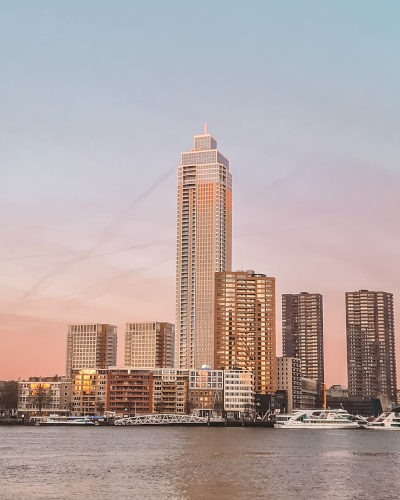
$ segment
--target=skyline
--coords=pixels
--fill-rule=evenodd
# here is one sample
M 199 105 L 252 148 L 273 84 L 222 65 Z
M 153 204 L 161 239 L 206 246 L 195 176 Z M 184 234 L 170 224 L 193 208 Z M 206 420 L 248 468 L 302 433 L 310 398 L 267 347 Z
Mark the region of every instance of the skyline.
M 0 168 L 3 237 L 0 248 L 1 302 L 1 340 L 7 344 L 0 352 L 0 379 L 54 374 L 64 370 L 66 325 L 83 322 L 118 324 L 119 340 L 118 364 L 122 363 L 124 323 L 151 320 L 174 322 L 175 277 L 176 167 L 193 134 L 201 133 L 204 121 L 230 161 L 235 180 L 233 203 L 233 270 L 252 269 L 276 278 L 278 356 L 281 348 L 280 294 L 306 291 L 324 296 L 325 375 L 328 385 L 346 381 L 346 343 L 345 292 L 367 289 L 394 293 L 395 322 L 400 303 L 400 273 L 397 265 L 400 249 L 397 222 L 399 212 L 399 99 L 397 91 L 400 69 L 396 56 L 398 43 L 393 13 L 400 9 L 393 1 L 386 8 L 364 1 L 362 10 L 353 5 L 320 6 L 313 2 L 288 2 L 270 7 L 257 2 L 247 9 L 222 2 L 214 6 L 212 18 L 187 6 L 172 15 L 164 5 L 130 7 L 126 1 L 112 8 L 90 2 L 79 7 L 80 16 L 75 16 L 74 1 L 67 6 L 25 6 L 23 16 L 16 6 L 5 6 L 0 33 L 4 62 L 0 98 L 2 143 Z M 193 54 L 208 52 L 215 56 L 208 58 L 205 72 Z M 222 20 L 230 29 L 219 32 Z

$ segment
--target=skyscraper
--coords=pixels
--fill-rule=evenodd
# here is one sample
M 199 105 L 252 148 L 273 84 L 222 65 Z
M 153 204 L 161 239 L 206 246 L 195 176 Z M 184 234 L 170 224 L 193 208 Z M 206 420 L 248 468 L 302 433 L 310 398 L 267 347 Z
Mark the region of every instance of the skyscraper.
M 324 381 L 323 331 L 323 303 L 321 294 L 312 294 L 305 292 L 298 294 L 284 294 L 282 297 L 282 349 L 284 357 L 296 357 L 301 359 L 301 372 L 303 377 L 315 380 L 318 384 L 319 391 Z
M 165 322 L 144 322 L 140 323 L 126 323 L 125 342 L 125 350 L 124 363 L 126 367 L 141 368 L 145 367 L 162 368 L 174 368 L 174 355 L 175 327 L 173 324 Z
M 66 360 L 66 375 L 70 378 L 73 370 L 92 369 L 104 369 L 116 365 L 117 351 L 117 327 L 109 324 L 76 324 L 68 326 Z
M 391 402 L 396 402 L 397 395 L 395 345 L 393 297 L 392 293 L 362 290 L 346 293 L 346 327 L 347 349 L 348 385 L 348 397 L 376 398 L 385 395 Z
M 275 325 L 275 279 L 267 277 L 263 274 L 255 274 L 253 271 L 224 272 L 216 273 L 215 314 L 215 369 L 253 370 L 254 376 L 255 392 L 262 394 L 270 393 L 276 391 L 276 348 Z
M 217 150 L 217 141 L 208 133 L 205 126 L 205 133 L 194 137 L 194 149 L 181 154 L 181 164 L 178 168 L 177 253 L 176 314 L 175 367 L 183 369 L 199 369 L 203 365 L 214 365 L 214 347 L 213 338 L 214 316 L 214 272 L 230 270 L 232 251 L 232 179 L 229 169 L 229 160 Z

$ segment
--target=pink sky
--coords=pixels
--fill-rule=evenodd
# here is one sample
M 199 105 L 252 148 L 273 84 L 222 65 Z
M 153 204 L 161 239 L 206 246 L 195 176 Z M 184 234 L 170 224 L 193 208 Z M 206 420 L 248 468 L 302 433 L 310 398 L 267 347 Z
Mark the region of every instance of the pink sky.
M 176 172 L 181 152 L 192 148 L 193 135 L 202 133 L 205 121 L 221 152 L 229 158 L 233 180 L 233 268 L 253 270 L 276 277 L 278 347 L 280 343 L 280 294 L 304 291 L 323 293 L 324 302 L 326 384 L 347 383 L 346 362 L 344 293 L 361 289 L 382 290 L 394 293 L 396 315 L 400 306 L 400 234 L 398 229 L 400 180 L 400 112 L 397 4 L 383 6 L 374 2 L 340 4 L 332 2 L 260 2 L 252 9 L 246 3 L 204 2 L 200 11 L 197 3 L 185 2 L 179 7 L 155 2 L 83 3 L 55 3 L 44 8 L 7 2 L 0 18 L 0 42 L 3 49 L 0 92 L 0 379 L 64 373 L 66 331 L 68 323 L 89 322 L 112 323 L 119 327 L 119 365 L 122 360 L 125 321 L 174 320 L 175 294 Z
M 143 187 L 137 203 L 132 200 L 109 214 L 110 207 L 98 201 L 95 208 L 88 208 L 84 202 L 71 215 L 66 207 L 54 205 L 58 214 L 41 212 L 40 206 L 34 207 L 19 220 L 18 210 L 13 211 L 14 225 L 9 225 L 7 245 L 10 257 L 1 261 L 3 281 L 0 335 L 4 343 L 0 357 L 1 378 L 5 379 L 35 375 L 64 374 L 65 338 L 68 322 L 109 322 L 119 327 L 119 364 L 123 364 L 124 323 L 128 321 L 155 320 L 174 321 L 175 269 L 175 174 L 171 173 L 158 182 Z M 322 171 L 311 165 L 271 186 L 259 184 L 257 188 L 235 182 L 235 166 L 231 167 L 234 178 L 234 204 L 233 269 L 251 269 L 276 277 L 277 297 L 278 354 L 280 354 L 280 298 L 282 293 L 319 292 L 324 295 L 324 315 L 325 369 L 327 384 L 346 383 L 346 358 L 344 292 L 364 288 L 394 292 L 397 311 L 399 274 L 396 251 L 400 238 L 396 235 L 400 182 L 396 176 L 355 165 Z M 94 212 L 97 216 L 96 225 L 88 223 Z M 108 222 L 102 225 L 102 209 Z

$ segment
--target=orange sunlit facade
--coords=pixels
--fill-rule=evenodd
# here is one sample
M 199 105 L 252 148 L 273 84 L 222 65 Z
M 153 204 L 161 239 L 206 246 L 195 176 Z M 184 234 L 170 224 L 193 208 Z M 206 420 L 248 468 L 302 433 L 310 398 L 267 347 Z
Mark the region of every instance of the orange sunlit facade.
M 252 271 L 240 271 L 227 273 L 216 273 L 215 282 L 215 337 L 214 341 L 216 369 L 251 370 L 254 374 L 254 388 L 256 393 L 270 393 L 276 391 L 276 342 L 275 301 L 275 279 L 261 274 L 256 274 Z
M 216 271 L 231 270 L 232 248 L 232 177 L 229 171 L 229 161 L 217 149 L 216 140 L 205 130 L 204 135 L 194 136 L 194 149 L 181 154 L 181 164 L 178 168 L 177 258 L 175 367 L 179 369 L 198 369 L 205 365 L 214 366 L 213 332 L 214 322 L 214 276 Z

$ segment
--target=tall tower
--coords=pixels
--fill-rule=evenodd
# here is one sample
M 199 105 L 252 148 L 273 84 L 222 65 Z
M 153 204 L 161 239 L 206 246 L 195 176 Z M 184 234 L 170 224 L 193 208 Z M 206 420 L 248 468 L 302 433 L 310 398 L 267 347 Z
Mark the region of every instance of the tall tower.
M 303 292 L 299 294 L 284 294 L 282 297 L 282 344 L 283 356 L 288 357 L 296 357 L 301 359 L 301 373 L 303 377 L 309 378 L 317 381 L 319 391 L 324 381 L 323 331 L 323 306 L 322 295 L 317 293 L 313 294 Z
M 347 349 L 348 387 L 349 397 L 376 398 L 382 396 L 387 396 L 391 402 L 396 402 L 397 395 L 394 320 L 393 295 L 391 293 L 360 290 L 359 292 L 346 292 L 346 327 Z
M 231 270 L 232 248 L 232 179 L 229 169 L 229 161 L 217 149 L 217 141 L 207 131 L 205 126 L 204 135 L 194 136 L 194 149 L 181 154 L 181 164 L 178 168 L 177 253 L 176 314 L 175 367 L 183 369 L 199 369 L 203 364 L 214 366 L 214 344 L 213 339 L 214 317 L 214 290 L 215 272 Z

